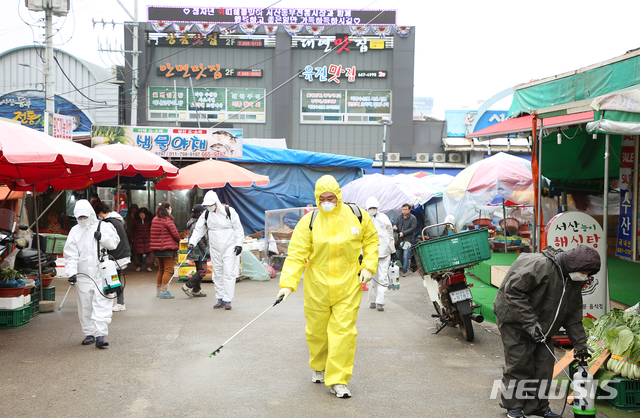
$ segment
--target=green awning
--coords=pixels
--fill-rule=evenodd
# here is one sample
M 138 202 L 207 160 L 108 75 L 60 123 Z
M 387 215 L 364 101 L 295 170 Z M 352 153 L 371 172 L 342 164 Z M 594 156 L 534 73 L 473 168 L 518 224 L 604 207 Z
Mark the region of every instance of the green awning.
M 640 52 L 633 52 L 598 65 L 556 76 L 555 80 L 551 78 L 530 83 L 530 86 L 515 87 L 513 100 L 509 111 L 508 118 L 518 117 L 526 114 L 530 114 L 539 109 L 577 102 L 625 89 L 632 88 L 640 83 Z

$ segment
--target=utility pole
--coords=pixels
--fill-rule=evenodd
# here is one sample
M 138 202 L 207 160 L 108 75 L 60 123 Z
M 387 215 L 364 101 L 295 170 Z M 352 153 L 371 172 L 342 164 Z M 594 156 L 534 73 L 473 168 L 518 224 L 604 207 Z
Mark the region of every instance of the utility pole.
M 44 69 L 45 81 L 45 118 L 48 118 L 48 114 L 54 115 L 55 111 L 55 106 L 54 75 L 52 69 L 53 58 L 52 33 L 52 9 L 51 2 L 47 2 L 45 8 L 45 65 Z
M 116 0 L 118 3 L 132 20 L 133 22 L 133 28 L 132 32 L 133 36 L 133 48 L 129 51 L 125 50 L 97 49 L 101 52 L 119 52 L 124 55 L 128 53 L 132 54 L 132 76 L 131 99 L 131 103 L 130 126 L 137 126 L 138 91 L 139 75 L 139 54 L 142 52 L 138 50 L 139 40 L 138 4 L 138 0 L 134 0 L 134 11 L 133 16 L 122 3 L 121 0 Z M 104 28 L 106 24 L 103 19 L 102 23 Z M 94 21 L 94 26 L 98 22 Z M 115 28 L 115 22 L 113 24 Z

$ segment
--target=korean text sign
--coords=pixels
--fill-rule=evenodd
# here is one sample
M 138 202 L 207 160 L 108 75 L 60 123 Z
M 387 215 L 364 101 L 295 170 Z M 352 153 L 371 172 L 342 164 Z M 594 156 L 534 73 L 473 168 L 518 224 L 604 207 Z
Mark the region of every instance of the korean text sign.
M 606 258 L 606 237 L 599 223 L 589 215 L 582 212 L 572 211 L 559 214 L 552 218 L 546 226 L 547 242 L 550 247 L 567 251 L 581 245 L 589 246 L 598 251 L 601 261 Z M 594 275 L 591 283 L 585 285 L 582 291 L 583 303 L 583 315 L 597 318 L 605 313 L 608 306 L 606 302 L 608 283 L 608 276 L 602 269 Z

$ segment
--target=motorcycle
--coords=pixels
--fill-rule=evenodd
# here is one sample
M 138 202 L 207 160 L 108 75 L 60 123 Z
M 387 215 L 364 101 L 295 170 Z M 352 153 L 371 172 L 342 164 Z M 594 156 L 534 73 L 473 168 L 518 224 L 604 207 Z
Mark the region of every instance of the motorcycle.
M 472 325 L 472 321 L 479 323 L 484 322 L 484 316 L 472 312 L 480 306 L 473 303 L 471 290 L 466 278 L 464 267 L 449 268 L 445 270 L 427 273 L 418 251 L 415 251 L 419 271 L 424 281 L 425 286 L 436 311 L 432 316 L 439 319 L 434 335 L 438 333 L 447 326 L 459 326 L 460 330 L 467 341 L 474 341 L 474 331 Z M 448 226 L 455 232 L 453 224 L 446 222 L 425 227 L 421 234 L 421 239 L 428 242 L 431 238 L 425 237 L 424 232 L 430 228 Z
M 0 262 L 13 253 L 14 247 L 19 250 L 15 255 L 14 269 L 18 271 L 23 277 L 35 277 L 39 275 L 39 264 L 43 274 L 49 274 L 53 277 L 57 276 L 56 265 L 57 256 L 53 254 L 38 253 L 38 249 L 28 248 L 28 241 L 24 238 L 15 236 L 16 229 L 24 231 L 28 230 L 28 225 L 23 225 L 17 226 L 17 215 L 11 210 L 3 207 L 0 211 Z

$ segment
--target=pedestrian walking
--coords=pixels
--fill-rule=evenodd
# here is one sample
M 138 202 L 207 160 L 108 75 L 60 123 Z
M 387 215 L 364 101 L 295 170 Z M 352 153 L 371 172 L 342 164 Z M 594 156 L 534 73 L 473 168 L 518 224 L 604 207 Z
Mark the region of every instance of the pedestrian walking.
M 91 203 L 84 198 L 76 202 L 73 212 L 78 224 L 71 229 L 67 238 L 63 251 L 65 262 L 65 271 L 69 277 L 68 281 L 76 287 L 77 297 L 78 315 L 84 337 L 81 345 L 89 345 L 94 343 L 99 348 L 106 348 L 109 344 L 105 339 L 108 335 L 108 325 L 111 321 L 113 300 L 105 296 L 102 291 L 99 257 L 99 246 L 111 251 L 117 248 L 120 240 L 116 230 L 111 224 L 98 221 Z
M 153 216 L 149 210 L 145 207 L 141 207 L 134 216 L 132 220 L 131 229 L 133 248 L 133 261 L 137 271 L 141 271 L 142 268 L 146 268 L 147 272 L 152 272 L 152 268 L 155 258 L 153 252 L 151 249 L 151 227 Z
M 207 272 L 208 246 L 208 234 L 204 234 L 199 243 L 188 252 L 186 259 L 195 263 L 196 271 L 181 288 L 189 298 L 198 297 L 206 297 L 205 293 L 201 291 L 201 283 Z M 195 205 L 191 211 L 191 216 L 187 223 L 187 227 L 189 231 L 189 237 L 191 236 L 199 218 L 206 209 L 201 205 Z
M 128 238 L 126 233 L 124 220 L 120 214 L 110 209 L 104 202 L 99 202 L 94 209 L 98 219 L 109 223 L 115 228 L 120 240 L 118 246 L 113 250 L 108 250 L 107 253 L 115 259 L 119 281 L 124 284 L 123 276 L 123 272 L 130 263 L 131 253 Z M 124 287 L 120 286 L 117 291 L 117 296 L 112 311 L 116 312 L 126 310 L 124 299 Z
M 411 254 L 411 247 L 414 243 L 414 234 L 417 227 L 417 221 L 415 217 L 411 212 L 411 206 L 405 203 L 402 207 L 402 214 L 396 220 L 393 229 L 398 233 L 399 239 L 399 255 L 402 265 L 402 276 L 405 277 L 410 266 Z
M 174 261 L 176 252 L 179 247 L 180 237 L 173 220 L 175 218 L 171 215 L 172 209 L 171 204 L 166 201 L 159 204 L 156 210 L 156 215 L 151 222 L 150 243 L 150 247 L 153 252 L 158 262 L 157 287 L 157 297 L 164 299 L 173 299 L 174 297 L 169 290 L 169 284 L 174 272 Z
M 325 174 L 315 184 L 315 194 L 317 209 L 305 215 L 296 225 L 288 249 L 288 254 L 281 273 L 279 297 L 283 295 L 283 302 L 296 289 L 304 271 L 304 308 L 306 323 L 306 338 L 310 355 L 309 364 L 312 370 L 312 382 L 325 384 L 336 397 L 349 398 L 352 394 L 347 387 L 353 371 L 357 332 L 355 325 L 362 296 L 362 283 L 368 282 L 376 271 L 378 262 L 378 238 L 375 226 L 368 213 L 355 206 L 342 203 L 342 193 L 334 177 Z M 362 265 L 358 258 L 363 254 Z
M 501 284 L 494 303 L 494 309 L 505 352 L 505 364 L 503 376 L 503 387 L 515 387 L 514 396 L 507 397 L 503 392 L 500 405 L 507 410 L 507 416 L 513 418 L 535 415 L 551 418 L 561 416 L 550 411 L 548 394 L 552 381 L 554 358 L 546 345 L 550 345 L 551 338 L 563 326 L 578 356 L 589 356 L 586 334 L 582 323 L 583 309 L 582 288 L 600 269 L 601 263 L 598 251 L 586 246 L 579 246 L 566 252 L 552 247 L 543 248 L 542 253 L 521 254 L 512 265 Z M 518 392 L 525 395 L 518 397 Z
M 384 311 L 385 295 L 389 282 L 389 268 L 392 258 L 395 259 L 396 252 L 393 233 L 393 229 L 390 219 L 383 213 L 379 212 L 379 203 L 376 197 L 372 196 L 366 200 L 366 208 L 376 228 L 378 235 L 378 239 L 380 243 L 378 247 L 378 265 L 377 270 L 373 277 L 374 282 L 370 287 L 368 298 L 371 309 L 376 309 L 379 311 Z
M 213 309 L 232 309 L 231 303 L 234 297 L 236 277 L 238 272 L 236 266 L 236 257 L 241 254 L 244 237 L 244 231 L 238 215 L 234 208 L 222 204 L 215 192 L 210 191 L 205 194 L 202 204 L 207 210 L 198 220 L 189 239 L 189 248 L 193 251 L 204 235 L 208 233 L 209 250 L 213 271 L 213 278 L 217 301 Z

